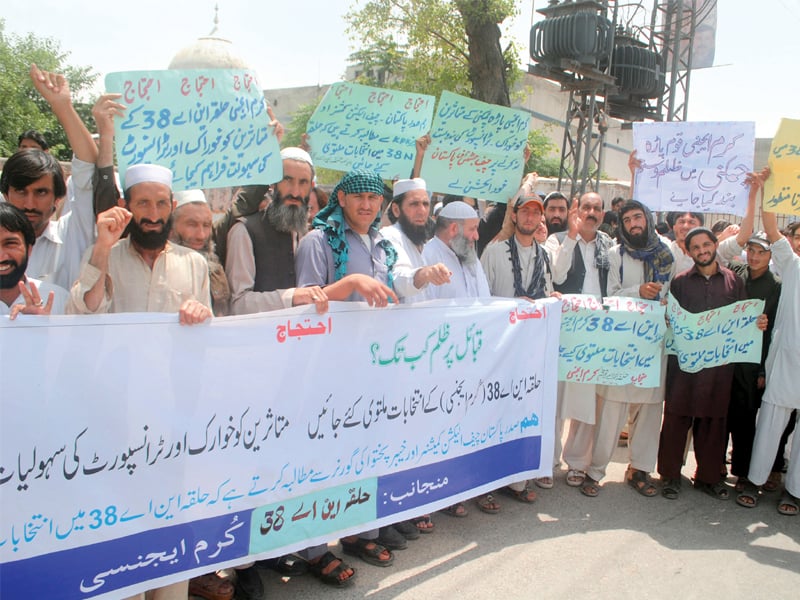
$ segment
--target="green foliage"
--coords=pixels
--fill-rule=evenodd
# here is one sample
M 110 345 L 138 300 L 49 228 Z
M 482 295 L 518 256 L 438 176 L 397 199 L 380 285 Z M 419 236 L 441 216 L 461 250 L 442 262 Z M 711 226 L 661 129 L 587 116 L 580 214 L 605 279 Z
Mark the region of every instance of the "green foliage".
M 560 156 L 556 155 L 558 148 L 545 133 L 545 129 L 535 129 L 528 132 L 528 143 L 531 150 L 531 154 L 529 159 L 525 166 L 525 173 L 535 172 L 541 177 L 558 177 L 560 166 Z
M 74 106 L 90 130 L 94 130 L 94 123 L 91 117 L 91 103 L 85 104 L 78 101 L 83 93 L 90 89 L 97 77 L 89 67 L 77 67 L 67 64 L 69 53 L 62 51 L 58 42 L 50 38 L 40 38 L 31 33 L 22 36 L 6 33 L 4 20 L 0 18 L 0 116 L 0 155 L 9 156 L 16 151 L 18 135 L 29 129 L 35 129 L 41 132 L 51 145 L 51 152 L 61 160 L 70 160 L 71 152 L 64 132 L 48 105 L 33 87 L 29 74 L 31 62 L 45 70 L 63 73 L 69 80 Z
M 470 59 L 464 19 L 479 19 L 498 24 L 517 13 L 513 0 L 369 0 L 352 7 L 345 18 L 348 23 L 347 33 L 359 49 L 350 58 L 366 67 L 358 82 L 437 96 L 445 89 L 468 97 L 472 92 L 472 83 L 469 78 L 469 63 Z M 519 76 L 517 50 L 512 44 L 504 52 L 506 80 L 510 88 Z

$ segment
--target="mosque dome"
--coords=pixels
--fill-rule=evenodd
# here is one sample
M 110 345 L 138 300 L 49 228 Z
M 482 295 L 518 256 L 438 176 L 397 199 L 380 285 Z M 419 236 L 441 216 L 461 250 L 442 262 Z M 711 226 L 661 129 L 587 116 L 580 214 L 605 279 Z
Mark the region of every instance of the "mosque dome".
M 250 67 L 238 53 L 231 41 L 220 36 L 218 29 L 219 20 L 218 15 L 218 9 L 215 9 L 214 28 L 207 36 L 201 37 L 177 52 L 169 64 L 168 69 L 205 69 L 209 68 L 230 69 L 249 69 Z

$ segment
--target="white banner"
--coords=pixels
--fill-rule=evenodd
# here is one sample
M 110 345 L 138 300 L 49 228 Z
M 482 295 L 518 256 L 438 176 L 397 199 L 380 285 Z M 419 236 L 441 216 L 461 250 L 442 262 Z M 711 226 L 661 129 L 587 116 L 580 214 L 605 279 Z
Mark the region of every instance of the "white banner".
M 217 319 L 205 326 L 180 327 L 174 315 L 145 314 L 0 320 L 0 376 L 3 380 L 0 421 L 0 596 L 39 598 L 119 597 L 255 558 L 274 556 L 437 509 L 515 481 L 551 474 L 561 302 L 496 301 L 481 303 L 442 302 L 377 310 L 354 304 L 337 304 L 323 317 L 307 307 L 265 314 Z
M 750 188 L 745 183 L 745 176 L 753 170 L 755 129 L 754 122 L 670 122 L 666 123 L 633 123 L 633 143 L 642 167 L 635 173 L 634 196 L 654 211 L 669 211 L 744 215 Z

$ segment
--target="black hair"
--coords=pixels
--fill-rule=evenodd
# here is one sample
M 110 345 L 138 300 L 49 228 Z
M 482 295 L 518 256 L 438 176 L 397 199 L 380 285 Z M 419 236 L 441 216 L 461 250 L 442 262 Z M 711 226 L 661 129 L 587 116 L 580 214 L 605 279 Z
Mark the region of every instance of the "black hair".
M 569 208 L 569 200 L 564 194 L 559 191 L 555 191 L 548 193 L 545 197 L 543 201 L 543 205 L 546 210 L 548 203 L 552 200 L 558 200 L 563 199 L 567 204 L 567 208 Z
M 47 151 L 50 146 L 42 134 L 35 130 L 31 129 L 24 132 L 18 136 L 18 147 L 22 142 L 23 140 L 28 139 L 33 141 L 40 146 L 41 150 Z
M 35 243 L 36 237 L 33 227 L 23 212 L 19 209 L 7 202 L 2 202 L 0 205 L 0 226 L 10 232 L 18 233 L 22 233 L 26 246 L 31 246 Z
M 24 189 L 37 180 L 48 174 L 52 175 L 55 199 L 61 198 L 66 195 L 66 186 L 63 171 L 58 161 L 50 154 L 37 149 L 25 149 L 15 153 L 6 162 L 0 177 L 0 192 L 7 196 L 9 188 Z

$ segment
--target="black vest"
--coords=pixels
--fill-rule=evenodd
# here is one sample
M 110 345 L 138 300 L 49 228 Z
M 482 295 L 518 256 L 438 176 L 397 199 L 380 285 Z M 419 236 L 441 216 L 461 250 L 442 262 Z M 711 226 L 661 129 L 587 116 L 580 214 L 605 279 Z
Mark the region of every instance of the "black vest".
M 271 224 L 266 215 L 266 210 L 244 217 L 243 222 L 252 241 L 256 270 L 254 286 L 254 291 L 261 292 L 292 288 L 296 286 L 296 276 L 294 259 L 293 234 L 277 231 Z
M 554 289 L 559 292 L 565 294 L 578 294 L 582 293 L 586 273 L 586 269 L 579 246 L 576 244 L 573 250 L 573 254 L 572 263 L 565 280 L 562 284 L 554 284 Z M 603 298 L 607 295 L 608 269 L 599 269 L 599 280 Z M 563 243 L 568 232 L 564 231 L 556 234 L 559 243 Z M 598 236 L 602 233 L 598 232 Z

